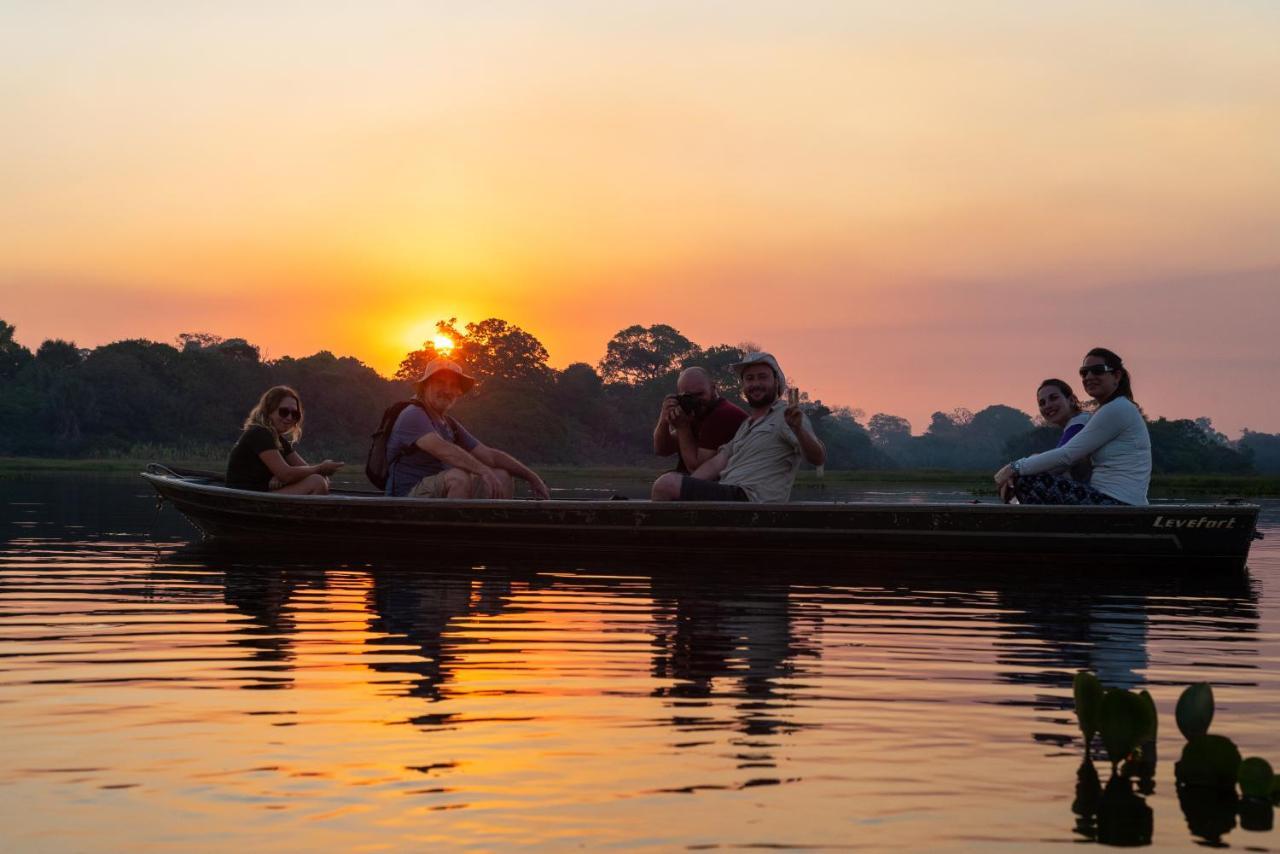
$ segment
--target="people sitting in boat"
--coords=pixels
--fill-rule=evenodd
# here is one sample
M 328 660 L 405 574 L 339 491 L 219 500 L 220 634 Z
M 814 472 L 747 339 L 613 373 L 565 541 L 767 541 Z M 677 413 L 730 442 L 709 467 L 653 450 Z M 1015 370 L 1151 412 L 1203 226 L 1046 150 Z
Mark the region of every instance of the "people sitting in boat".
M 1079 371 L 1085 390 L 1098 404 L 1098 408 L 1081 430 L 1059 447 L 1012 462 L 1001 468 L 995 475 L 997 487 L 1003 490 L 1012 482 L 1014 494 L 1021 504 L 1053 504 L 1146 505 L 1152 465 L 1150 437 L 1144 417 L 1134 402 L 1130 372 L 1116 353 L 1104 348 L 1095 348 L 1088 352 Z M 1090 483 L 1083 483 L 1055 470 L 1070 466 L 1085 459 L 1091 459 L 1093 468 Z
M 308 464 L 293 447 L 301 437 L 304 414 L 299 394 L 288 386 L 279 385 L 268 389 L 261 397 L 244 422 L 243 431 L 232 450 L 228 461 L 225 479 L 227 486 L 234 488 L 297 495 L 323 495 L 329 492 L 329 477 L 345 464 L 327 459 L 317 464 Z
M 549 498 L 548 489 L 542 478 L 510 454 L 484 445 L 447 413 L 459 399 L 476 384 L 455 362 L 436 358 L 426 366 L 422 376 L 415 384 L 414 405 L 406 406 L 397 417 L 387 443 L 388 472 L 386 495 L 431 498 L 512 498 L 514 493 L 513 477 L 526 480 L 535 499 Z
M 748 415 L 740 407 L 720 396 L 710 373 L 702 367 L 690 367 L 681 372 L 677 378 L 676 393 L 664 397 L 653 435 L 654 453 L 660 456 L 677 455 L 676 472 L 687 474 L 714 456 L 721 446 L 729 442 Z
M 654 482 L 651 493 L 652 500 L 784 502 L 788 501 L 801 459 L 820 466 L 826 460 L 826 448 L 814 433 L 808 418 L 799 407 L 798 395 L 793 389 L 788 402 L 781 398 L 787 390 L 785 377 L 776 359 L 770 354 L 757 352 L 748 355 L 732 367 L 740 378 L 742 394 L 751 410 L 730 441 L 688 475 L 675 472 L 665 473 Z

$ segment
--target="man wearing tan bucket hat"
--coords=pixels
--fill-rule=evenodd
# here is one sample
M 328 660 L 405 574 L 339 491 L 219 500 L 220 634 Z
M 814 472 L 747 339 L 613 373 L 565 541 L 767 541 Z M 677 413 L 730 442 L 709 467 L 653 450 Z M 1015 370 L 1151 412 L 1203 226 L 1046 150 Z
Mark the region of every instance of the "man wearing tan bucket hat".
M 786 379 L 775 357 L 768 353 L 756 352 L 747 355 L 732 367 L 739 376 L 742 395 L 749 407 L 749 417 L 742 423 L 734 437 L 689 476 L 673 472 L 662 475 L 653 484 L 651 496 L 654 501 L 728 501 L 787 502 L 802 458 L 814 465 L 822 465 L 826 458 L 826 449 L 799 406 L 799 392 L 793 389 L 785 400 Z
M 387 495 L 432 498 L 512 498 L 514 491 L 513 476 L 527 481 L 535 499 L 549 498 L 548 487 L 536 473 L 507 453 L 484 445 L 446 412 L 475 385 L 475 379 L 467 375 L 457 363 L 439 357 L 429 363 L 415 386 L 414 405 L 405 406 L 396 419 L 387 443 L 388 476 L 386 491 Z

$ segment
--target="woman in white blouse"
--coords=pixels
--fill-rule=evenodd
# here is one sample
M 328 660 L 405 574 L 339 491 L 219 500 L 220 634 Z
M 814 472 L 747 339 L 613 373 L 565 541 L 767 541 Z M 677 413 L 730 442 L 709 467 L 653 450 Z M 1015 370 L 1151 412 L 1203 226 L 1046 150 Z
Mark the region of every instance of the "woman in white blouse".
M 1004 490 L 1010 482 L 1020 504 L 1146 505 L 1151 472 L 1151 444 L 1145 420 L 1134 402 L 1130 374 L 1117 354 L 1103 347 L 1088 351 L 1080 370 L 1085 391 L 1099 406 L 1082 430 L 1060 447 L 1014 461 L 1003 467 L 995 475 L 996 486 Z M 1093 468 L 1091 480 L 1085 484 L 1065 475 L 1051 473 L 1086 459 L 1091 460 Z

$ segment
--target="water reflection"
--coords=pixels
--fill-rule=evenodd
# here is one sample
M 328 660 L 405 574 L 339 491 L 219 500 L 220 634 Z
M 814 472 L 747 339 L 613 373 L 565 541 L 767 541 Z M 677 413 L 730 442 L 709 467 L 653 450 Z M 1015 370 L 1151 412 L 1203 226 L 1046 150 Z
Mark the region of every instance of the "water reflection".
M 1154 825 L 1154 813 L 1144 797 L 1135 790 L 1135 782 L 1124 774 L 1113 772 L 1104 789 L 1100 783 L 1099 776 L 1091 760 L 1086 758 L 1077 772 L 1076 796 L 1071 809 L 1079 816 L 1074 830 L 1085 838 L 1107 845 L 1128 847 L 1149 845 L 1152 841 Z
M 512 847 L 494 828 L 526 828 L 533 844 L 552 848 L 568 839 L 651 840 L 653 847 L 826 845 L 857 836 L 868 848 L 925 848 L 940 840 L 1132 844 L 1238 841 L 1272 821 L 1270 812 L 1187 800 L 1174 790 L 1169 757 L 1154 775 L 1111 778 L 1108 764 L 1086 762 L 1071 710 L 1070 675 L 1092 669 L 1111 685 L 1151 686 L 1170 724 L 1168 696 L 1191 680 L 1209 678 L 1232 705 L 1232 731 L 1265 755 L 1276 696 L 1275 598 L 1256 581 L 1024 575 L 935 567 L 792 565 L 781 567 L 668 570 L 621 557 L 601 566 L 529 560 L 500 567 L 434 560 L 363 563 L 299 556 L 252 562 L 131 532 L 103 507 L 102 525 L 120 524 L 116 533 L 32 523 L 0 547 L 0 675 L 16 755 L 0 778 L 45 804 L 71 804 L 78 820 L 109 815 L 137 824 L 143 807 L 89 793 L 148 787 L 147 809 L 173 791 L 171 835 L 215 816 L 227 835 L 286 831 L 314 848 L 349 815 L 370 815 L 384 837 L 361 836 L 372 825 L 348 824 L 342 843 L 429 847 L 477 837 L 477 847 Z M 79 756 L 94 755 L 91 774 L 36 770 L 88 768 Z
M 298 631 L 296 611 L 289 606 L 300 589 L 323 590 L 327 583 L 327 574 L 322 568 L 273 568 L 257 566 L 236 566 L 227 569 L 223 575 L 224 601 L 248 619 L 236 625 L 230 640 L 233 645 L 250 652 L 249 682 L 240 687 L 255 689 L 276 689 L 289 687 L 293 680 L 291 664 L 296 657 L 292 647 Z
M 394 650 L 402 655 L 388 661 L 377 657 L 368 665 L 374 672 L 408 677 L 402 684 L 404 694 L 436 703 L 448 697 L 448 686 L 466 653 L 467 639 L 451 629 L 466 617 L 495 617 L 510 610 L 515 596 L 553 584 L 552 579 L 527 570 L 511 570 L 503 567 L 435 566 L 429 569 L 381 566 L 370 570 L 371 585 L 366 600 L 370 615 L 368 643 L 377 650 Z M 434 717 L 414 718 L 413 723 L 433 723 Z
M 1230 635 L 1254 633 L 1258 627 L 1257 592 L 1247 573 L 1197 579 L 1193 577 L 1112 579 L 1103 584 L 1054 580 L 1009 586 L 998 593 L 1001 623 L 1008 628 L 1000 645 L 1000 663 L 1017 668 L 998 672 L 1000 680 L 1069 689 L 1074 672 L 1084 669 L 1095 673 L 1105 686 L 1129 689 L 1146 683 L 1143 673 L 1150 664 L 1148 641 L 1152 626 L 1176 622 L 1182 627 Z
M 801 727 L 788 713 L 787 681 L 796 674 L 795 658 L 818 655 L 817 621 L 797 619 L 789 585 L 742 579 L 712 578 L 701 580 L 659 574 L 652 579 L 653 635 L 652 675 L 663 682 L 652 694 L 667 699 L 671 712 L 671 725 L 688 733 L 708 724 L 709 719 L 698 714 L 714 696 L 734 702 L 735 728 L 750 739 L 769 738 Z M 773 767 L 771 754 L 758 753 L 749 758 L 754 767 Z

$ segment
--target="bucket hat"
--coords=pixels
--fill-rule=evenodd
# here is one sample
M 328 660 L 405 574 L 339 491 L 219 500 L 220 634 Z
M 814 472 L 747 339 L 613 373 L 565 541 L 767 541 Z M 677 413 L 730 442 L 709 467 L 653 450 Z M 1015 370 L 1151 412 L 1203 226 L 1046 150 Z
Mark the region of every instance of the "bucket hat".
M 447 359 L 437 358 L 427 364 L 417 384 L 425 384 L 434 375 L 441 372 L 447 372 L 455 374 L 459 379 L 462 392 L 466 394 L 476 383 L 475 378 L 467 375 L 457 363 Z
M 741 378 L 742 373 L 747 367 L 760 364 L 768 365 L 776 376 L 780 395 L 786 390 L 785 376 L 776 359 L 772 354 L 765 352 L 754 352 L 748 354 L 740 361 L 731 365 L 730 368 Z

